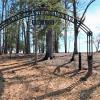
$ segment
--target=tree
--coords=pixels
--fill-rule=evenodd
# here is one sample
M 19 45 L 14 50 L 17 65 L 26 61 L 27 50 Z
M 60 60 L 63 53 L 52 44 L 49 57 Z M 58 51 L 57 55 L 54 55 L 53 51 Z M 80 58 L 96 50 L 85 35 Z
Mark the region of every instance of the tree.
M 16 23 L 17 22 L 13 23 L 7 27 L 7 52 L 8 50 L 10 55 L 11 55 L 13 50 L 16 48 L 16 38 L 17 34 L 15 33 L 17 33 L 16 28 Z
M 54 19 L 57 20 L 57 22 L 56 25 L 53 25 L 56 26 L 56 28 L 53 28 L 52 26 L 51 27 L 48 27 L 49 29 L 47 30 L 47 33 L 46 33 L 46 53 L 44 58 L 44 60 L 47 60 L 50 57 L 51 60 L 53 58 L 53 36 L 55 34 L 55 36 L 54 36 L 55 38 L 54 39 L 55 39 L 55 42 L 57 42 L 55 44 L 58 43 L 58 37 L 56 37 L 56 33 L 58 33 L 59 31 L 57 32 L 57 31 L 54 31 L 54 29 L 59 30 L 60 29 L 61 30 L 61 28 L 57 26 L 60 26 L 61 25 L 61 22 L 60 21 L 62 20 L 58 18 L 59 19 L 53 18 Z M 52 10 L 56 10 L 56 9 L 60 11 L 63 11 L 64 10 L 64 5 L 61 4 L 60 2 L 59 4 L 55 5 L 54 7 L 53 5 L 51 6 Z M 57 49 L 58 49 L 58 45 L 55 45 L 55 47 L 57 47 Z M 52 17 L 48 19 L 52 19 Z M 58 52 L 58 50 L 56 50 Z M 56 33 L 53 32 L 56 32 Z M 58 25 L 57 24 L 58 23 Z M 52 3 L 51 3 L 52 4 Z M 54 3 L 53 4 L 54 4 Z M 58 34 L 57 35 L 58 35 Z
M 30 28 L 30 18 L 29 16 L 26 23 L 27 23 L 26 38 L 25 41 L 25 53 L 28 54 L 30 53 L 30 30 L 29 32 Z
M 2 48 L 1 43 L 1 29 L 0 31 L 0 56 L 2 53 L 2 51 L 1 46 Z M 0 15 L 0 23 L 1 21 L 1 13 Z
M 6 11 L 6 6 L 7 0 L 2 0 L 2 15 L 1 20 L 2 22 L 5 18 L 5 14 L 3 13 L 6 13 L 5 9 Z M 2 53 L 4 50 L 4 44 L 5 32 L 4 34 L 5 30 L 3 30 L 3 32 L 2 37 L 3 37 L 1 41 L 3 41 L 3 45 L 1 47 L 2 49 Z M 0 37 L 1 37 L 1 36 L 0 35 Z M 0 44 L 1 45 L 1 42 Z M 0 51 L 1 51 L 1 50 L 0 49 Z
M 73 0 L 73 15 L 75 19 L 74 20 L 74 54 L 77 54 L 78 52 L 77 47 L 77 43 L 78 31 L 77 24 L 77 20 L 76 7 L 76 2 L 77 1 Z
M 3 43 L 4 41 L 4 54 L 7 54 L 7 36 L 6 31 L 7 31 L 5 27 L 4 34 L 4 38 Z M 8 0 L 4 0 L 5 11 L 5 15 L 4 16 L 6 20 L 7 14 L 7 6 Z
M 45 60 L 49 58 L 48 57 L 52 58 L 53 48 L 53 40 L 52 42 L 53 38 L 51 37 L 55 34 L 54 31 L 55 33 L 54 28 L 55 30 L 54 26 L 55 27 L 58 29 L 58 28 L 56 26 L 58 25 L 59 27 L 61 23 L 62 22 L 58 23 L 59 20 L 62 20 L 60 19 L 58 19 L 54 17 L 49 17 L 51 16 L 47 17 L 49 16 L 41 16 L 43 17 L 37 16 L 36 19 L 39 20 L 37 19 L 41 20 L 42 18 L 42 20 L 46 19 L 51 20 L 49 19 L 53 20 L 57 20 L 55 24 L 53 26 L 45 25 L 44 24 L 44 28 L 45 28 L 43 32 L 45 33 L 43 35 L 45 36 L 46 33 L 46 54 L 44 58 Z M 47 2 L 49 1 L 48 0 L 44 0 L 41 2 L 39 2 L 39 6 L 43 7 L 47 6 L 49 8 L 46 8 L 52 10 L 50 9 L 55 10 L 56 10 L 56 9 L 60 11 L 61 9 L 62 11 L 62 8 L 61 3 L 60 3 L 53 5 L 52 2 Z M 38 29 L 36 29 L 38 33 L 38 34 L 38 36 L 40 36 L 39 34 L 41 34 L 40 32 L 39 31 L 39 26 Z M 59 31 L 56 31 L 56 35 L 57 34 L 56 36 L 58 35 Z M 55 38 L 58 42 L 58 38 L 59 37 Z M 38 4 L 38 2 L 36 2 L 36 7 Z M 60 28 L 59 28 L 60 31 L 62 29 Z M 42 44 L 43 46 L 43 43 L 41 40 Z M 53 1 L 53 2 L 56 1 L 56 0 Z M 56 47 L 58 47 L 57 44 Z M 41 35 L 42 37 L 44 36 Z M 39 39 L 39 37 L 37 38 Z M 41 44 L 40 42 L 39 44 Z M 41 29 L 41 26 L 40 27 Z
M 67 30 L 68 26 L 67 28 L 68 24 L 68 22 L 69 21 L 65 20 L 65 28 L 64 41 L 65 49 L 65 53 L 67 53 Z M 67 13 L 68 7 L 68 3 L 66 3 L 66 0 L 64 2 L 65 8 L 65 12 L 63 13 Z
M 16 54 L 20 53 L 19 52 L 20 39 L 20 25 L 21 21 L 19 19 L 17 26 L 16 39 Z
M 100 50 L 100 34 L 98 34 L 96 38 L 96 39 L 93 40 L 94 45 L 96 49 L 96 52 L 99 52 Z
M 43 1 L 39 0 L 38 1 L 36 0 L 10 0 L 12 1 L 8 3 L 10 8 L 9 9 L 9 17 L 13 16 L 15 14 L 20 11 L 24 9 L 24 10 L 27 9 L 31 9 L 33 7 L 34 9 L 34 6 L 39 6 L 40 4 L 40 6 L 44 4 L 45 3 L 48 7 L 48 9 L 52 10 L 50 9 L 54 10 L 58 9 L 59 11 L 62 10 L 62 6 L 61 3 L 58 2 L 58 0 L 53 0 L 52 2 L 48 2 L 48 0 L 41 0 Z M 27 52 L 25 53 L 30 53 L 30 38 L 31 40 L 30 35 L 31 27 L 31 23 L 30 23 L 32 19 L 30 18 L 32 17 L 29 17 L 22 19 L 18 21 L 17 21 L 16 25 L 13 25 L 16 26 L 16 53 L 19 53 L 20 44 L 22 33 L 23 31 L 24 39 L 23 37 L 23 42 L 26 42 L 24 43 L 25 45 L 25 50 L 23 50 Z M 45 16 L 46 19 L 58 20 L 60 21 L 59 24 L 57 20 L 54 26 L 56 30 L 57 29 L 58 30 L 54 31 L 54 29 L 52 29 L 52 27 L 49 29 L 49 27 L 47 24 L 47 28 L 44 33 L 44 34 L 41 35 L 44 35 L 40 37 L 46 37 L 45 36 L 45 33 L 47 33 L 47 29 L 49 34 L 49 30 L 51 30 L 53 31 L 51 32 L 56 32 L 54 33 L 55 35 L 55 48 L 57 53 L 58 51 L 58 45 L 59 35 L 59 31 L 62 29 L 58 27 L 62 23 L 61 20 L 61 19 L 56 18 L 52 17 L 48 16 L 50 17 Z M 9 42 L 8 40 L 9 36 L 7 35 L 8 33 L 13 34 L 13 32 L 8 30 L 9 29 L 9 25 L 7 28 L 8 28 L 6 32 L 7 33 L 4 37 L 5 49 L 6 52 L 8 48 L 6 48 L 8 44 Z M 44 53 L 45 48 L 44 50 L 45 45 L 44 45 L 45 43 L 44 39 L 42 38 L 41 39 L 40 44 L 44 46 L 42 49 L 41 49 Z M 37 28 L 37 31 L 40 30 L 41 26 L 38 30 Z M 6 43 L 6 39 L 7 37 L 7 41 L 8 43 Z M 5 12 L 3 12 L 2 13 L 2 15 L 5 15 L 3 14 Z M 53 3 L 57 2 L 57 4 L 55 4 Z M 3 9 L 2 7 L 2 10 L 3 11 L 4 7 Z M 39 15 L 37 18 L 38 20 Z M 13 28 L 12 26 L 12 31 L 13 29 Z M 32 18 L 34 18 L 33 16 Z M 11 30 L 11 26 L 10 29 Z M 33 29 L 32 31 L 34 31 Z
M 46 53 L 44 59 L 45 60 L 46 60 L 50 57 L 51 60 L 53 57 L 52 52 L 53 54 L 53 39 L 52 35 L 54 35 L 52 33 L 53 31 L 51 27 L 50 30 L 49 28 L 46 34 Z

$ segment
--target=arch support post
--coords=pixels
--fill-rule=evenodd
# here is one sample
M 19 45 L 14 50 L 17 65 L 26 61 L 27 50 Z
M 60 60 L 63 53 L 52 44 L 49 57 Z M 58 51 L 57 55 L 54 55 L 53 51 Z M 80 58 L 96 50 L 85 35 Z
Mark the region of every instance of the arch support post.
M 87 75 L 90 76 L 92 74 L 93 60 L 93 45 L 92 41 L 93 43 L 92 36 L 93 34 L 90 30 L 87 34 L 87 53 L 88 67 L 88 71 Z
M 81 57 L 81 52 L 79 52 L 79 70 L 78 68 L 79 72 L 82 68 L 82 64 Z

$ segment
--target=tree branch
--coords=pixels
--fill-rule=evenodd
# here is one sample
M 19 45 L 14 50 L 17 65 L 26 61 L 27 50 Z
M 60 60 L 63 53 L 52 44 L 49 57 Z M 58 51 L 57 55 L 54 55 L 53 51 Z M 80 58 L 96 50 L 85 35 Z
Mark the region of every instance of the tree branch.
M 82 16 L 80 20 L 80 22 L 77 28 L 79 28 L 83 21 L 84 16 L 86 12 L 87 11 L 89 6 L 95 1 L 97 0 L 91 0 L 86 7 Z

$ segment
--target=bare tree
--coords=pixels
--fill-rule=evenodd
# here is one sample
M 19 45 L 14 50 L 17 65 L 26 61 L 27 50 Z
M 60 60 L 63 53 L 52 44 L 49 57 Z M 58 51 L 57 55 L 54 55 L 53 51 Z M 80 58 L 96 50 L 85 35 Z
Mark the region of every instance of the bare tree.
M 94 45 L 96 49 L 96 52 L 99 52 L 100 50 L 100 34 L 99 34 L 95 37 L 97 38 L 93 40 Z

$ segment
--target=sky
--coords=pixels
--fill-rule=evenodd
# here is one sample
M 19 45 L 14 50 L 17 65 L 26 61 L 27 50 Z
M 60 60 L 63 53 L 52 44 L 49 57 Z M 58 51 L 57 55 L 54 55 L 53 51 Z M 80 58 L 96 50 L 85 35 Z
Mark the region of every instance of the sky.
M 93 33 L 93 36 L 94 38 L 98 36 L 99 33 L 100 35 L 100 0 L 96 0 L 95 2 L 91 4 L 91 5 L 87 11 L 86 15 L 86 19 L 84 23 L 86 24 L 84 25 L 86 25 L 90 28 Z M 93 49 L 95 52 L 95 47 Z
M 100 0 L 96 0 L 89 8 L 86 14 L 86 18 L 85 23 L 93 32 L 94 36 L 95 35 L 98 33 L 100 33 Z
M 90 28 L 93 33 L 93 37 L 96 37 L 99 33 L 100 35 L 100 0 L 96 0 L 95 2 L 91 4 L 91 5 L 88 9 L 85 16 L 86 16 L 86 18 L 84 24 Z M 86 52 L 87 48 L 86 41 L 86 34 L 83 32 L 82 31 L 79 35 L 78 42 L 78 50 L 82 52 Z M 68 44 L 67 42 L 68 50 L 69 51 L 71 51 L 72 53 L 73 49 L 73 41 L 74 37 L 73 39 L 73 34 L 69 33 L 68 36 L 68 42 L 67 40 Z M 62 38 L 60 44 L 61 46 L 60 51 L 63 52 L 64 52 L 64 42 Z M 1 0 L 0 1 L 0 9 L 1 7 Z M 93 47 L 94 52 L 95 51 L 95 47 Z
M 86 16 L 84 23 L 84 24 L 90 28 L 93 33 L 93 36 L 94 38 L 98 36 L 99 33 L 100 35 L 100 0 L 97 0 L 91 4 L 87 11 L 85 16 Z M 86 38 L 87 38 L 86 34 L 84 32 L 80 32 L 78 40 L 78 50 L 81 52 L 86 52 L 87 50 Z M 74 52 L 73 51 L 73 41 L 74 43 L 73 38 L 73 34 L 72 36 L 69 32 L 68 37 L 69 37 L 68 40 L 68 44 L 67 42 L 68 47 L 68 51 Z M 64 47 L 63 43 L 64 44 L 65 43 L 61 42 L 60 45 L 62 45 L 63 49 Z M 95 51 L 96 50 L 94 44 L 93 47 L 93 51 Z M 64 48 L 63 50 L 61 47 L 60 51 L 64 52 Z

